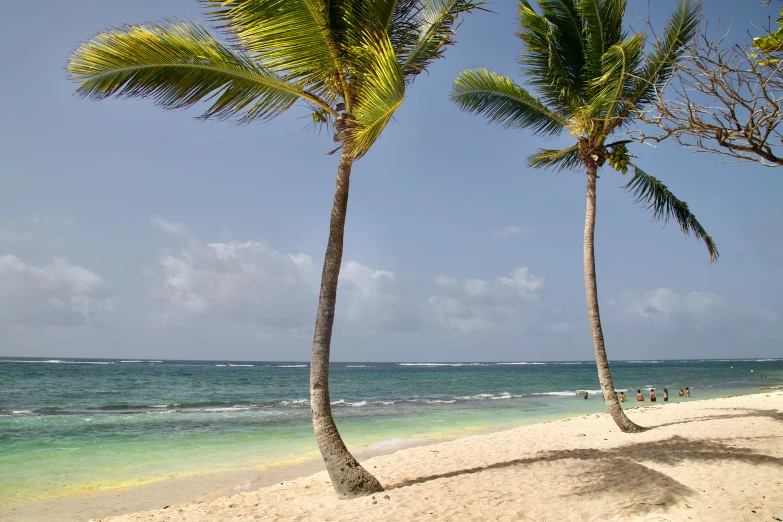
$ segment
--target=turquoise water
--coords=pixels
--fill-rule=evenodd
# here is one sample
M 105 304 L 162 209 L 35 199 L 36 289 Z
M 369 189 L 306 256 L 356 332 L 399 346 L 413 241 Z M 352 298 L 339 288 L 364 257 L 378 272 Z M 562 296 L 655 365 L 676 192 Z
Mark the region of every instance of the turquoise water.
M 172 475 L 289 463 L 318 456 L 311 429 L 308 396 L 309 365 L 301 363 L 194 361 L 139 361 L 0 358 L 0 504 L 151 481 Z M 347 444 L 354 450 L 410 440 L 432 438 L 515 426 L 573 415 L 605 411 L 603 401 L 581 399 L 585 390 L 595 399 L 600 395 L 594 362 L 552 362 L 548 363 L 338 363 L 331 366 L 330 385 L 334 415 Z M 670 390 L 670 402 L 678 402 L 677 391 L 689 385 L 694 400 L 758 391 L 759 387 L 783 385 L 783 360 L 752 359 L 744 360 L 656 361 L 618 361 L 610 363 L 617 390 L 657 389 L 660 403 L 664 385 Z

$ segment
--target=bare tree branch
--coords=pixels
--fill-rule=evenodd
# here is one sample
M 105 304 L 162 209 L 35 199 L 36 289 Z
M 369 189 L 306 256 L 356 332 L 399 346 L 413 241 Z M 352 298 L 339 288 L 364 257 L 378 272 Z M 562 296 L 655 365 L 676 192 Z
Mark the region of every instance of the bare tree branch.
M 783 62 L 769 59 L 762 61 L 749 44 L 724 46 L 725 35 L 716 30 L 711 37 L 705 32 L 689 47 L 668 84 L 657 90 L 651 108 L 639 114 L 641 120 L 656 127 L 654 132 L 647 129 L 632 132 L 632 138 L 640 142 L 659 142 L 671 137 L 682 146 L 702 152 L 721 154 L 740 160 L 756 162 L 769 167 L 783 167 L 783 135 L 779 126 L 783 118 Z

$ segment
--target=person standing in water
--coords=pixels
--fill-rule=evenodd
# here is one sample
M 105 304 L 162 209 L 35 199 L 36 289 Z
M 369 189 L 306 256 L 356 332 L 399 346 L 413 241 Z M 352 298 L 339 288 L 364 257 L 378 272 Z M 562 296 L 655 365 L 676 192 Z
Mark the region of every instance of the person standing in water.
M 624 392 L 625 391 L 621 391 L 619 395 L 619 398 L 620 402 L 626 402 L 626 396 Z
M 652 402 L 656 402 L 656 394 L 654 389 L 650 389 L 650 401 Z
M 683 397 L 684 395 L 684 393 L 682 389 L 680 389 L 678 395 L 678 396 Z
M 686 397 L 690 397 L 691 395 L 690 396 L 690 391 L 688 387 L 686 387 L 685 390 L 685 395 Z
M 584 393 L 584 397 L 582 397 L 586 400 L 588 400 L 589 396 L 588 398 L 588 393 L 586 390 Z
M 663 390 L 663 400 L 664 402 L 668 402 L 668 397 L 669 399 L 668 393 L 668 389 L 665 387 Z
M 644 402 L 644 397 L 640 390 L 637 390 L 637 395 L 636 397 L 638 402 Z

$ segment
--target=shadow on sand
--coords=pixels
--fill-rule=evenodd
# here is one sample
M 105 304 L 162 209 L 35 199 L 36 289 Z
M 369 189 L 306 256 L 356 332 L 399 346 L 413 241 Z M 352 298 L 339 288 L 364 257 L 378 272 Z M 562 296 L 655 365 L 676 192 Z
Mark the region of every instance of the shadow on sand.
M 729 439 L 690 439 L 676 435 L 662 441 L 634 442 L 630 435 L 628 444 L 620 447 L 603 449 L 590 448 L 541 452 L 533 456 L 437 474 L 407 479 L 388 486 L 387 490 L 395 489 L 436 480 L 519 466 L 560 462 L 568 473 L 563 473 L 570 481 L 568 496 L 594 495 L 602 493 L 610 494 L 613 502 L 621 502 L 613 506 L 616 515 L 626 516 L 639 515 L 667 505 L 671 505 L 694 494 L 693 490 L 664 473 L 651 468 L 643 463 L 674 466 L 695 462 L 735 462 L 756 465 L 770 465 L 780 467 L 783 471 L 783 458 L 763 454 L 745 445 L 752 445 L 758 438 L 745 437 Z M 738 413 L 695 418 L 654 426 L 650 428 L 718 419 L 760 417 L 783 421 L 783 414 L 775 410 L 737 409 Z M 782 435 L 761 438 L 783 439 Z
M 695 417 L 667 423 L 664 423 L 649 427 L 648 429 L 653 429 L 667 426 L 690 423 L 722 419 L 745 418 L 759 417 L 760 418 L 768 418 L 779 422 L 783 422 L 783 413 L 774 409 L 764 410 L 760 409 L 742 408 L 732 408 L 736 413 L 714 415 Z M 726 411 L 726 409 L 715 409 L 718 411 Z

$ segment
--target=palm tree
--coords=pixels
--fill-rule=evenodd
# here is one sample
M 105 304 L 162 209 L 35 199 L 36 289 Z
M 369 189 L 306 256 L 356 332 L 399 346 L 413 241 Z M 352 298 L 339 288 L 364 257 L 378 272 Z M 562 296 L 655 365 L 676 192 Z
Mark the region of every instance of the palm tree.
M 333 128 L 340 156 L 312 348 L 310 383 L 312 416 L 316 439 L 336 491 L 343 496 L 356 496 L 382 491 L 382 485 L 355 460 L 342 441 L 332 416 L 328 385 L 329 359 L 349 189 L 349 180 L 353 163 L 367 153 L 403 101 L 406 87 L 453 43 L 457 17 L 479 7 L 483 0 L 348 0 L 327 2 L 318 0 L 201 0 L 211 21 L 227 38 L 229 45 L 220 42 L 196 22 L 172 20 L 108 30 L 81 44 L 71 55 L 67 68 L 71 78 L 79 83 L 77 94 L 96 100 L 112 97 L 151 98 L 164 109 L 186 108 L 203 101 L 209 104 L 201 119 L 234 119 L 241 123 L 270 120 L 302 101 L 312 112 L 313 123 Z
M 610 137 L 633 123 L 636 113 L 653 100 L 656 88 L 663 87 L 686 44 L 695 36 L 701 7 L 695 0 L 683 0 L 670 16 L 661 38 L 654 41 L 649 53 L 644 54 L 645 34 L 628 34 L 623 28 L 626 0 L 538 0 L 541 15 L 535 11 L 528 0 L 520 0 L 518 13 L 523 50 L 521 60 L 528 83 L 536 88 L 540 99 L 506 77 L 484 68 L 464 69 L 455 80 L 450 98 L 463 110 L 481 115 L 508 129 L 530 128 L 538 135 L 556 136 L 566 131 L 576 139 L 574 145 L 561 150 L 540 149 L 528 158 L 528 166 L 536 168 L 587 169 L 587 201 L 584 237 L 584 272 L 588 314 L 600 383 L 611 416 L 624 433 L 644 430 L 625 415 L 617 399 L 608 365 L 599 313 L 594 251 L 594 238 L 598 169 L 608 162 L 625 173 L 632 166 L 635 174 L 625 188 L 659 220 L 675 219 L 686 235 L 692 233 L 708 247 L 711 264 L 719 256 L 716 246 L 684 202 L 676 198 L 665 185 L 630 162 L 624 140 L 606 143 Z

